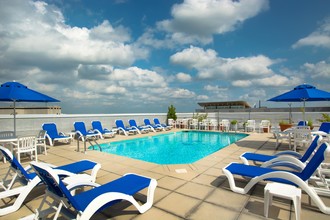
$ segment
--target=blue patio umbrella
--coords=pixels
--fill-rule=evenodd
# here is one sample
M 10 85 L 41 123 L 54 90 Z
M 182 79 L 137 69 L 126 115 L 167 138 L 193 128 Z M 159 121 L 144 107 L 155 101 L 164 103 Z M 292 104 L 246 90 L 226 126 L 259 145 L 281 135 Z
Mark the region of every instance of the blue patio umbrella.
M 13 102 L 14 112 L 14 132 L 16 136 L 16 102 L 60 102 L 60 101 L 51 97 L 38 92 L 28 88 L 28 87 L 20 83 L 16 82 L 6 82 L 0 86 L 0 101 L 2 101 Z
M 304 84 L 297 86 L 292 90 L 278 96 L 272 98 L 267 101 L 284 102 L 303 102 L 303 120 L 305 120 L 305 102 L 310 101 L 330 101 L 330 93 L 322 90 L 320 90 L 313 86 L 308 84 Z

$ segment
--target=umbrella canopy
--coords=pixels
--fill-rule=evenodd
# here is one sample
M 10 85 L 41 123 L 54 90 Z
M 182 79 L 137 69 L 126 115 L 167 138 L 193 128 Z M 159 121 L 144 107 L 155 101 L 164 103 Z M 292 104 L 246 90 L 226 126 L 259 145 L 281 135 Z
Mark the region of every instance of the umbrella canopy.
M 30 89 L 26 86 L 20 83 L 16 82 L 6 82 L 0 86 L 0 101 L 12 101 L 14 104 L 14 132 L 16 136 L 16 115 L 15 110 L 16 102 L 58 102 L 60 101 L 51 97 L 38 92 Z
M 305 84 L 303 84 L 296 87 L 292 90 L 278 96 L 272 98 L 267 101 L 284 102 L 303 102 L 303 120 L 305 120 L 305 102 L 308 101 L 330 101 L 330 93 L 322 90 L 320 90 L 315 87 L 311 85 Z

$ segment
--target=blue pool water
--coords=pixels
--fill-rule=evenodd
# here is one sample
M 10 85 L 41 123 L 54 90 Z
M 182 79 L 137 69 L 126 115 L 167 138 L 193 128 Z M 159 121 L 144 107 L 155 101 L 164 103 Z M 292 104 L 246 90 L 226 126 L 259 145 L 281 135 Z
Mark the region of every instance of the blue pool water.
M 209 155 L 247 136 L 246 134 L 234 133 L 204 132 L 194 131 L 185 131 L 181 132 L 175 132 L 159 135 L 123 141 L 113 142 L 101 144 L 102 152 L 124 156 L 136 159 L 159 164 L 183 164 L 192 163 Z M 89 149 L 93 149 L 92 145 Z M 99 148 L 95 147 L 96 151 Z

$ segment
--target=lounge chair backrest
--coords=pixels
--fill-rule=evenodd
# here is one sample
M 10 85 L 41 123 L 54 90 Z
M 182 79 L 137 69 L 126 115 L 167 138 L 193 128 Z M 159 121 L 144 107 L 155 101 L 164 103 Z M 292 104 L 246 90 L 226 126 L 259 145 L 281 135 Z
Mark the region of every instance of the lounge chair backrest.
M 95 131 L 95 129 L 101 131 L 102 132 L 104 130 L 100 121 L 92 121 L 92 126 Z
M 72 206 L 78 210 L 81 210 L 78 203 L 76 203 L 73 197 L 62 181 L 60 180 L 59 176 L 52 172 L 52 168 L 45 166 L 36 162 L 31 162 L 31 165 L 45 185 L 46 185 L 48 190 L 58 196 L 63 198 L 63 197 L 67 199 L 67 200 Z
M 322 131 L 328 134 L 330 134 L 330 122 L 323 122 L 320 127 L 319 130 L 320 131 Z
M 154 118 L 154 123 L 157 124 L 161 124 L 158 118 Z
M 14 169 L 28 180 L 33 178 L 33 176 L 29 175 L 18 161 L 12 154 L 9 150 L 10 149 L 5 148 L 0 146 L 0 150 L 8 162 L 10 162 L 11 167 Z
M 57 127 L 55 123 L 46 123 L 42 125 L 42 129 L 46 131 L 49 137 L 50 135 L 51 139 L 53 137 L 57 137 L 58 135 Z
M 146 125 L 151 125 L 151 123 L 149 119 L 144 119 L 145 126 Z
M 129 122 L 130 126 L 132 127 L 133 126 L 138 127 L 135 120 L 134 119 L 130 119 Z
M 299 121 L 297 125 L 298 126 L 307 126 L 307 121 Z
M 307 149 L 305 153 L 301 158 L 301 162 L 305 163 L 315 150 L 319 144 L 319 143 L 322 139 L 322 137 L 318 135 L 314 138 L 314 139 L 310 145 Z
M 125 128 L 125 126 L 122 120 L 116 120 L 115 122 L 117 127 L 120 128 Z
M 315 172 L 317 169 L 325 159 L 325 154 L 330 152 L 330 147 L 328 143 L 323 143 L 318 149 L 312 158 L 307 164 L 303 171 L 299 175 L 302 180 L 305 181 L 309 179 Z
M 76 131 L 80 131 L 83 135 L 87 133 L 86 126 L 85 128 L 85 123 L 83 122 L 74 122 L 74 127 Z

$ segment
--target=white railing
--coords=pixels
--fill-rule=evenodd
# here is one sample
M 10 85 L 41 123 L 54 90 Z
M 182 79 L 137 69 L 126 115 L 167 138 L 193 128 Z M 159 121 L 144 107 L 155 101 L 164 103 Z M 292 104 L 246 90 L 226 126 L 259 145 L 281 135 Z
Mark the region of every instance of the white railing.
M 138 124 L 143 124 L 143 119 L 148 118 L 152 121 L 156 116 L 162 123 L 166 123 L 166 119 L 167 113 L 132 113 L 130 114 L 64 114 L 56 115 L 34 114 L 18 114 L 16 117 L 17 134 L 25 134 L 23 135 L 37 134 L 43 123 L 49 122 L 53 122 L 57 124 L 59 130 L 65 132 L 69 132 L 73 130 L 73 122 L 78 121 L 82 121 L 86 123 L 87 128 L 91 128 L 91 121 L 96 120 L 100 120 L 105 127 L 110 128 L 115 127 L 115 119 L 122 119 L 128 126 L 128 119 L 135 119 Z M 219 121 L 223 119 L 236 120 L 241 124 L 249 119 L 254 119 L 258 125 L 263 120 L 269 120 L 273 129 L 277 127 L 279 121 L 288 119 L 288 112 L 249 112 L 251 113 L 243 112 L 222 112 L 216 113 L 208 113 L 208 120 L 215 119 Z M 0 131 L 4 131 L 13 130 L 13 115 L 0 115 Z M 320 112 L 306 112 L 306 119 L 310 119 L 313 120 L 315 126 L 321 124 L 316 120 L 322 117 Z M 192 118 L 193 114 L 192 112 L 190 113 L 177 113 L 178 119 L 187 119 Z M 298 112 L 292 112 L 292 118 L 295 123 L 302 119 L 302 113 Z

